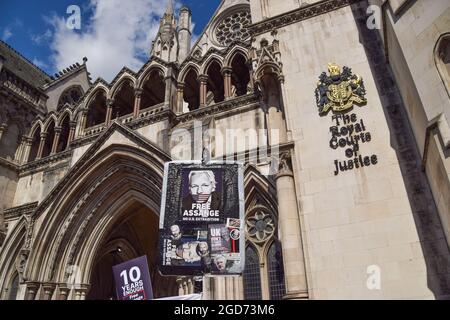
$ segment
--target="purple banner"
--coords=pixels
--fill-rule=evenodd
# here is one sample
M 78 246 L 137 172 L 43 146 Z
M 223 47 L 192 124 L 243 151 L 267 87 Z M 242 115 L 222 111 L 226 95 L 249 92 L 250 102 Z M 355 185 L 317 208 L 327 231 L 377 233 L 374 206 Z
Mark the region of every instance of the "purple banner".
M 147 260 L 147 256 L 142 256 L 115 266 L 113 266 L 113 271 L 116 288 L 116 293 L 118 300 L 149 300 L 153 299 L 153 295 Z

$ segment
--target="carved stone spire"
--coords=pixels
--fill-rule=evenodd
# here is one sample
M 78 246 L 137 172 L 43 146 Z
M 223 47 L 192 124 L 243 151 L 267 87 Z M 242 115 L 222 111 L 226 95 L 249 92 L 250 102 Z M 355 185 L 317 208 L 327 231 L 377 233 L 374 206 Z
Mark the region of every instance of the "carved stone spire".
M 178 45 L 177 41 L 176 32 L 177 25 L 173 9 L 173 4 L 172 0 L 168 0 L 166 11 L 161 19 L 160 23 L 160 27 L 157 35 L 152 47 L 151 54 L 168 62 L 176 61 L 177 57 Z
M 168 0 L 166 12 L 166 15 L 173 15 L 174 11 L 173 10 L 173 0 Z

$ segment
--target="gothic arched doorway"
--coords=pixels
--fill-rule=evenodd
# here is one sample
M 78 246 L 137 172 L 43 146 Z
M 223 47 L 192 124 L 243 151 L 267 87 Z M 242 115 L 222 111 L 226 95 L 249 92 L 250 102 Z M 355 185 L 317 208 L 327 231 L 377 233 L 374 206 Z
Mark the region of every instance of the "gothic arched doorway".
M 178 294 L 178 286 L 174 277 L 164 277 L 160 275 L 157 269 L 158 253 L 157 249 L 158 233 L 158 217 L 151 209 L 137 201 L 134 201 L 119 214 L 125 218 L 113 226 L 107 237 L 103 242 L 101 248 L 97 254 L 94 267 L 91 276 L 91 285 L 90 290 L 86 298 L 90 300 L 111 300 L 116 299 L 112 267 L 123 262 L 145 255 L 147 256 L 154 297 L 156 298 L 168 296 L 173 296 Z

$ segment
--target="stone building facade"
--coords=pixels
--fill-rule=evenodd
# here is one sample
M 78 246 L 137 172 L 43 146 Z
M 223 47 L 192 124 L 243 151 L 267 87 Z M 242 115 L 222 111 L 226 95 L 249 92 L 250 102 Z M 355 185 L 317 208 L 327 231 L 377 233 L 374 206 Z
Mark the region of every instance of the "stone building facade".
M 141 255 L 147 255 L 156 298 L 202 291 L 206 299 L 450 299 L 450 32 L 450 3 L 445 0 L 223 0 L 200 37 L 191 45 L 191 11 L 183 6 L 176 16 L 170 1 L 151 49 L 149 59 L 137 72 L 124 67 L 110 83 L 100 78 L 91 83 L 84 59 L 51 78 L 2 41 L 0 46 L 0 299 L 110 299 L 114 293 L 111 266 Z M 201 159 L 203 135 L 195 136 L 198 130 L 207 137 L 211 160 L 236 159 L 245 161 L 246 267 L 242 277 L 187 278 L 161 276 L 157 269 L 157 234 L 164 163 L 174 159 Z

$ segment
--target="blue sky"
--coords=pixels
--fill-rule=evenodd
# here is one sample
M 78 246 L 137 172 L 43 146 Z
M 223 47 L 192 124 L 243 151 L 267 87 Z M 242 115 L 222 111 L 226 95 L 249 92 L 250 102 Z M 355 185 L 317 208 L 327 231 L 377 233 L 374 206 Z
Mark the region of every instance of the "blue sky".
M 125 65 L 136 71 L 145 61 L 153 39 L 159 24 L 159 18 L 167 6 L 167 0 L 39 0 L 0 0 L 0 11 L 2 15 L 0 22 L 0 39 L 6 42 L 39 67 L 51 75 L 60 70 L 76 62 L 82 63 L 83 56 L 88 56 L 88 68 L 94 80 L 100 76 L 110 81 L 119 70 Z M 187 5 L 192 11 L 193 32 L 194 36 L 199 35 L 221 2 L 220 0 L 174 0 L 175 9 L 180 8 L 181 4 Z M 81 11 L 81 28 L 77 30 L 70 30 L 67 26 L 67 19 L 72 15 L 67 13 L 69 5 L 78 5 Z

